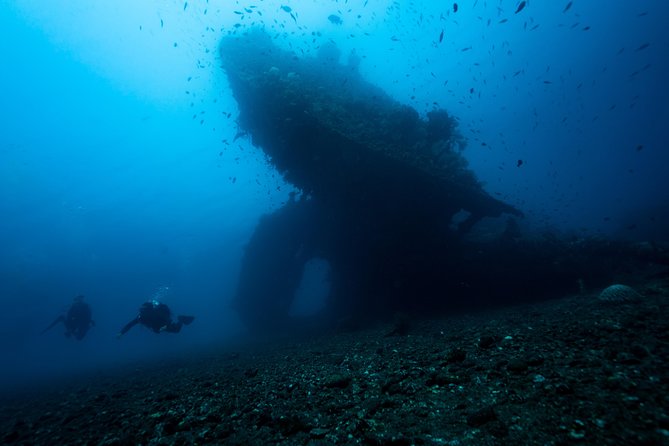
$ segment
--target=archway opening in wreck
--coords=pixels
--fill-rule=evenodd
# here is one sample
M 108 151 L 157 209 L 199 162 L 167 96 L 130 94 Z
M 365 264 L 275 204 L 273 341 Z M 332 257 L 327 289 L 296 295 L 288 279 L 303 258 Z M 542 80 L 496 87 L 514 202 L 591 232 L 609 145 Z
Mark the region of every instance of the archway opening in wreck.
M 331 291 L 330 272 L 331 267 L 329 262 L 323 258 L 315 257 L 306 262 L 303 268 L 302 276 L 298 287 L 297 288 L 288 314 L 292 317 L 307 317 L 316 315 L 325 309 Z
M 459 229 L 460 225 L 467 221 L 471 217 L 472 213 L 464 209 L 460 209 L 459 211 L 452 215 L 449 224 L 449 228 L 454 231 L 456 231 Z

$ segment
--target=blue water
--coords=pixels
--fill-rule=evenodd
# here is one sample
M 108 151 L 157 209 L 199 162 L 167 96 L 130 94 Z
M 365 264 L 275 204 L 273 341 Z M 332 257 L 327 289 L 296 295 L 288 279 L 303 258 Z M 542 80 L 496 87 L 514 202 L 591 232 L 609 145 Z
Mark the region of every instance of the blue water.
M 451 2 L 334 1 L 238 2 L 227 1 L 55 2 L 14 0 L 0 5 L 2 100 L 0 104 L 0 342 L 4 386 L 186 351 L 245 331 L 227 303 L 233 296 L 243 248 L 260 216 L 281 206 L 291 190 L 247 138 L 237 138 L 237 108 L 217 59 L 217 43 L 224 35 L 263 25 L 279 45 L 301 56 L 313 55 L 320 44 L 334 40 L 345 58 L 354 50 L 360 58 L 360 73 L 398 100 L 426 113 L 437 104 L 458 118 L 469 147 L 463 152 L 489 192 L 525 211 L 527 227 L 641 240 L 666 237 L 669 220 L 669 137 L 666 129 L 669 125 L 669 35 L 664 28 L 669 21 L 669 5 L 662 1 L 604 2 L 570 1 L 532 2 L 515 15 L 519 1 L 460 1 L 456 13 Z M 120 340 L 114 334 L 136 314 L 139 304 L 157 293 L 176 312 L 196 315 L 196 322 L 177 335 L 158 335 L 137 327 Z M 82 342 L 64 338 L 59 327 L 40 337 L 38 332 L 65 310 L 76 294 L 84 294 L 91 305 L 96 325 Z M 328 19 L 331 14 L 341 18 L 341 25 Z

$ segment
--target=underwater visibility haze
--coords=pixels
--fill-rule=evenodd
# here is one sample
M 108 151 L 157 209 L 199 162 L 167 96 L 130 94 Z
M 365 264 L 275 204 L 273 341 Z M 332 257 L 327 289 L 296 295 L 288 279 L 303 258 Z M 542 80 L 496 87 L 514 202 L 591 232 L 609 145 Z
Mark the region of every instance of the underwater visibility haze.
M 669 59 L 669 4 L 656 0 L 630 2 L 475 0 L 456 2 L 363 0 L 230 0 L 113 2 L 10 0 L 0 6 L 3 99 L 0 114 L 0 391 L 4 392 L 130 364 L 143 364 L 155 359 L 180 358 L 251 334 L 284 330 L 295 317 L 316 314 L 336 298 L 332 318 L 337 325 L 351 312 L 366 316 L 378 313 L 450 311 L 435 301 L 441 289 L 475 302 L 479 311 L 500 302 L 511 304 L 586 291 L 594 294 L 615 281 L 610 265 L 572 253 L 579 249 L 615 260 L 627 250 L 657 261 L 669 241 Z M 148 299 L 166 303 L 176 315 L 195 316 L 179 333 L 155 333 L 143 326 L 116 336 Z M 65 323 L 41 333 L 57 317 L 65 314 L 79 294 L 91 306 L 93 323 L 81 340 L 64 336 Z M 528 244 L 514 254 L 520 238 L 544 237 L 542 244 Z M 468 248 L 467 236 L 483 247 Z M 543 264 L 557 267 L 543 276 Z M 581 280 L 591 266 L 593 280 Z

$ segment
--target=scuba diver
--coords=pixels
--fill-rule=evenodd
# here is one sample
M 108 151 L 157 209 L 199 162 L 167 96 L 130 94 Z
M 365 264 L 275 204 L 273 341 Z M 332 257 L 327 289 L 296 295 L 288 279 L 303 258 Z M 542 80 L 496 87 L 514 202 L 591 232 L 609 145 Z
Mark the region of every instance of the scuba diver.
M 66 337 L 74 336 L 78 340 L 83 339 L 89 329 L 95 324 L 92 318 L 91 310 L 89 305 L 83 301 L 84 296 L 78 294 L 75 298 L 67 313 L 58 317 L 46 328 L 41 333 L 41 335 L 45 333 L 56 325 L 61 322 L 65 325 L 66 330 L 65 333 Z
M 126 333 L 133 327 L 139 323 L 149 328 L 156 333 L 164 332 L 174 333 L 178 333 L 181 329 L 183 325 L 188 325 L 194 320 L 194 316 L 184 316 L 182 315 L 177 317 L 177 322 L 172 321 L 171 312 L 168 306 L 154 299 L 141 305 L 138 316 L 125 325 L 117 336 L 119 337 Z

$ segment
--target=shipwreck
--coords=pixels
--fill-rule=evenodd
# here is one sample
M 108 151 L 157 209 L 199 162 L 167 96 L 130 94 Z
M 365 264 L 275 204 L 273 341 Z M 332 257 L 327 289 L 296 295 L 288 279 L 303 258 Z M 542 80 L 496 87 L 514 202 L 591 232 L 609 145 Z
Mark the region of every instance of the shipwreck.
M 300 57 L 275 45 L 270 36 L 260 29 L 224 38 L 220 46 L 221 60 L 239 109 L 238 125 L 265 154 L 284 179 L 301 191 L 277 211 L 262 218 L 245 250 L 234 306 L 251 331 L 270 331 L 295 325 L 289 313 L 305 264 L 312 258 L 326 259 L 330 266 L 330 290 L 326 308 L 319 317 L 334 323 L 343 319 L 365 321 L 386 317 L 398 312 L 426 314 L 478 305 L 545 298 L 607 283 L 617 273 L 638 265 L 638 247 L 599 240 L 563 240 L 556 236 L 524 237 L 515 219 L 522 218 L 522 211 L 489 195 L 477 180 L 461 153 L 464 142 L 455 119 L 444 110 L 434 109 L 422 118 L 416 110 L 395 100 L 359 75 L 355 56 L 344 65 L 334 44 L 324 44 L 314 56 Z M 502 217 L 507 227 L 492 238 L 477 239 L 467 236 L 481 219 Z M 663 259 L 666 253 L 655 247 L 643 255 Z

